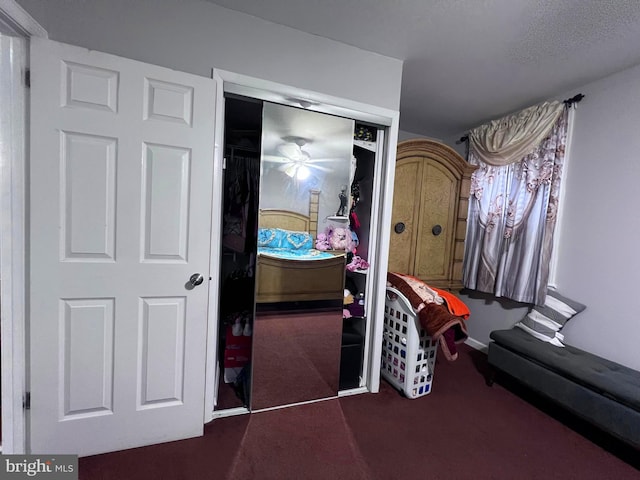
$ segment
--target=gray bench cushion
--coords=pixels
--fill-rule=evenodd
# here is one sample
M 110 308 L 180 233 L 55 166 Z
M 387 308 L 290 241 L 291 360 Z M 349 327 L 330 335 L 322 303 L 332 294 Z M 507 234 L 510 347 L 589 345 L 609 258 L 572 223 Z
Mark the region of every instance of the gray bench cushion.
M 635 410 L 640 411 L 640 372 L 634 370 L 568 345 L 563 348 L 538 340 L 520 329 L 515 328 L 507 330 L 498 330 L 491 332 L 490 338 L 501 346 L 518 353 L 584 386 L 595 390 Z

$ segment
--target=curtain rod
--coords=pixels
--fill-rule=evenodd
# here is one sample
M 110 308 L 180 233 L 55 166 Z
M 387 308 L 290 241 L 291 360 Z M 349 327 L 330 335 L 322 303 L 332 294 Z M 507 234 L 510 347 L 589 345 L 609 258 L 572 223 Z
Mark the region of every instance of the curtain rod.
M 564 100 L 563 103 L 569 107 L 576 103 L 578 103 L 586 96 L 578 92 L 574 97 Z M 468 141 L 468 135 L 465 135 L 455 142 L 456 144 L 460 144 L 465 142 Z
M 569 99 L 563 101 L 563 103 L 570 106 L 575 103 L 579 103 L 585 96 L 584 94 L 578 93 L 573 97 Z

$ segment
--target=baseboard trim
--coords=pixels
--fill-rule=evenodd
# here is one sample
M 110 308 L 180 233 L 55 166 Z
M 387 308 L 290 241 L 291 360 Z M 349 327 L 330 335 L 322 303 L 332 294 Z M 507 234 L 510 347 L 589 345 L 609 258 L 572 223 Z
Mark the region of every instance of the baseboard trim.
M 369 393 L 369 390 L 365 387 L 358 387 L 356 388 L 344 390 L 340 390 L 338 393 L 338 397 L 343 397 L 360 394 Z
M 291 407 L 309 404 L 314 403 L 331 400 L 337 400 L 338 396 L 336 396 L 322 398 L 299 402 L 288 404 L 275 406 L 271 407 L 267 407 L 260 409 L 252 410 L 251 412 L 252 414 L 281 409 Z
M 232 408 L 214 411 L 211 416 L 213 421 L 218 418 L 222 418 L 232 416 L 247 414 L 252 413 L 245 407 L 236 407 Z M 207 423 L 209 422 L 204 422 Z
M 483 352 L 486 353 L 488 352 L 488 345 L 485 344 L 474 339 L 470 337 L 468 337 L 465 341 L 464 343 L 469 346 L 475 349 Z

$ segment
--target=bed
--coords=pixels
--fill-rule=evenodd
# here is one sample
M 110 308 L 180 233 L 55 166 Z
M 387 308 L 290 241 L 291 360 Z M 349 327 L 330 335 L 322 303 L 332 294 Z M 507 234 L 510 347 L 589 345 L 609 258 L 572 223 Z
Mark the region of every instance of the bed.
M 342 300 L 344 296 L 344 285 L 346 256 L 345 252 L 322 252 L 314 248 L 318 222 L 318 209 L 319 191 L 310 191 L 308 215 L 281 209 L 270 208 L 259 210 L 258 248 L 256 263 L 256 303 L 290 302 L 328 300 Z

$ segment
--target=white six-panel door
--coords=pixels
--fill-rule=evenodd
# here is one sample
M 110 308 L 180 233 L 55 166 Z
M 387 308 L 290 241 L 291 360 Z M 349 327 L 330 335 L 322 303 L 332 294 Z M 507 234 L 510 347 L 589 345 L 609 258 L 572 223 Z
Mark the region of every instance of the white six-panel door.
M 61 453 L 92 454 L 202 435 L 211 218 L 215 84 L 213 80 L 42 39 L 33 39 L 31 54 L 31 135 L 29 209 L 29 379 L 31 398 L 29 445 L 32 453 Z M 201 273 L 205 282 L 192 288 L 189 279 L 195 273 Z

